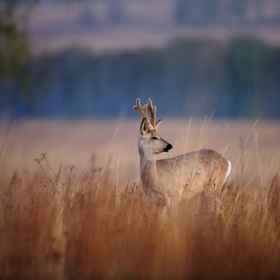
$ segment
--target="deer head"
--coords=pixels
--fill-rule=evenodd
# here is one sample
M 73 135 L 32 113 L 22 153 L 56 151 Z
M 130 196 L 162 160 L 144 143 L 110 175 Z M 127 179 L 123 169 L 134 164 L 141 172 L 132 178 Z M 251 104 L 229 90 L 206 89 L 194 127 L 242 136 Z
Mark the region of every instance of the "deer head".
M 168 152 L 172 149 L 172 145 L 163 139 L 158 135 L 157 130 L 161 122 L 161 118 L 156 122 L 156 107 L 152 103 L 151 99 L 148 99 L 148 106 L 146 103 L 142 108 L 139 97 L 136 101 L 136 106 L 132 107 L 139 112 L 143 118 L 140 127 L 140 134 L 138 142 L 138 146 L 140 155 L 142 154 L 147 155 L 147 154 L 154 155 L 164 152 Z M 151 118 L 149 121 L 147 110 L 151 113 Z

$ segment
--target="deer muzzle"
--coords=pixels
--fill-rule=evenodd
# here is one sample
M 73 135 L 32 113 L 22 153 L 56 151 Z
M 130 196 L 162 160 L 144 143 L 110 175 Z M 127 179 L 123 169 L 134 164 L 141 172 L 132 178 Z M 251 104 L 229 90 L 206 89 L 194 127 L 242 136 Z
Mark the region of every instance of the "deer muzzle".
M 169 152 L 173 147 L 172 145 L 168 143 L 166 147 L 164 149 L 165 152 Z

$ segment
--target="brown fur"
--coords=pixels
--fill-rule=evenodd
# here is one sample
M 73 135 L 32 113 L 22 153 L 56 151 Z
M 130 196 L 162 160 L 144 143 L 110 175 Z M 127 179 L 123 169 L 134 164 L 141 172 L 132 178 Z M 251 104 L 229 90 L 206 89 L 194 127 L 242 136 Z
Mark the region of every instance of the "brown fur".
M 160 137 L 157 132 L 159 122 L 153 126 L 149 120 L 147 114 L 147 109 L 151 112 L 153 121 L 155 124 L 155 116 L 156 108 L 152 106 L 151 99 L 147 100 L 149 105 L 141 106 L 139 98 L 137 99 L 135 109 L 139 111 L 143 117 L 140 129 L 140 134 L 138 142 L 138 146 L 140 157 L 140 171 L 142 183 L 146 194 L 158 205 L 163 206 L 171 200 L 178 201 L 182 199 L 188 199 L 200 193 L 206 189 L 215 191 L 220 189 L 223 185 L 231 171 L 231 163 L 214 150 L 207 149 L 203 149 L 180 155 L 176 157 L 160 160 L 156 160 L 156 155 L 162 152 L 169 151 L 172 147 L 169 143 Z

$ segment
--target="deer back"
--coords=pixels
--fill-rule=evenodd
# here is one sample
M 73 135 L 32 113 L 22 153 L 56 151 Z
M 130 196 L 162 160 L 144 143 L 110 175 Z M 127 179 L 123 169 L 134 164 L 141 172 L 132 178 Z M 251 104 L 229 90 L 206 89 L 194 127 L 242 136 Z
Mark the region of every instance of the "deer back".
M 156 190 L 172 198 L 179 199 L 189 198 L 197 194 L 210 187 L 221 188 L 225 181 L 230 171 L 230 163 L 217 152 L 209 149 L 202 149 L 200 150 L 180 155 L 172 158 L 156 161 L 157 169 L 157 176 L 158 180 Z

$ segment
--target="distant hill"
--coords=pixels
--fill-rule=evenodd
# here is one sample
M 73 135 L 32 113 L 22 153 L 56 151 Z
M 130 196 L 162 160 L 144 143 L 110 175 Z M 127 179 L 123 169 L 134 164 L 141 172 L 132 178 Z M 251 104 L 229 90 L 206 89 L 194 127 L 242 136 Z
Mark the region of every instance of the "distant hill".
M 201 0 L 130 0 L 68 1 L 40 1 L 31 14 L 29 32 L 32 40 L 33 52 L 39 54 L 43 52 L 56 52 L 72 47 L 81 47 L 94 52 L 114 52 L 127 49 L 133 50 L 148 47 L 156 48 L 161 47 L 175 39 L 183 37 L 202 37 L 207 36 L 227 38 L 238 35 L 259 37 L 267 42 L 275 45 L 280 43 L 279 31 L 280 27 L 280 2 L 275 0 L 257 0 L 253 2 L 248 0 L 215 0 L 211 1 Z

